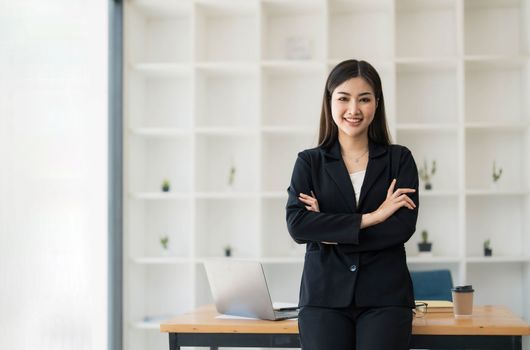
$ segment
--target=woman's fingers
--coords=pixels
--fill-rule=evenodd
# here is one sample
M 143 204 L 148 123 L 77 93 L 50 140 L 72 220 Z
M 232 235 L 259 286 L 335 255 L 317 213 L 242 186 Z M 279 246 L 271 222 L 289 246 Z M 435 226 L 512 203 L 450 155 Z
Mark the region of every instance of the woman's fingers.
M 312 190 L 311 193 L 313 197 L 307 195 L 303 193 L 300 193 L 299 197 L 299 200 L 305 204 L 307 204 L 306 207 L 307 210 L 316 211 L 314 212 L 319 212 L 319 209 L 318 202 Z
M 410 209 L 412 209 L 416 208 L 416 205 L 407 195 L 403 194 L 395 199 L 395 203 L 398 204 L 399 204 L 400 208 L 402 206 L 406 206 Z
M 302 195 L 298 198 L 305 203 L 315 203 L 316 201 L 316 199 L 312 197 L 306 196 L 308 195 L 303 195 L 302 197 Z
M 413 193 L 417 190 L 409 188 L 408 188 L 398 188 L 392 195 L 395 199 L 403 194 L 408 193 Z

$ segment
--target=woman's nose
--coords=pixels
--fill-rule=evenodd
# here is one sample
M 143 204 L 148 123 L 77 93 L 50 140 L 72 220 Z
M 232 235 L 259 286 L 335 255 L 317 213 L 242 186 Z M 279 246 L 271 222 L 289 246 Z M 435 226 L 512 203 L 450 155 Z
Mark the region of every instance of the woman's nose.
M 358 112 L 358 106 L 356 102 L 355 101 L 350 103 L 348 107 L 348 113 L 354 115 Z

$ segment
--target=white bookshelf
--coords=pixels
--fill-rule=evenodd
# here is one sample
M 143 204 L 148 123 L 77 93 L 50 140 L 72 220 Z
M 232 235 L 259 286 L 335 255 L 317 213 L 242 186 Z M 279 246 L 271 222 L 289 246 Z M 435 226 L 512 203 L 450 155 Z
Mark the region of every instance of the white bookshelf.
M 161 317 L 181 313 L 212 300 L 202 263 L 206 258 L 222 256 L 226 245 L 230 245 L 234 257 L 256 259 L 263 262 L 274 299 L 297 302 L 304 247 L 294 244 L 287 233 L 285 219 L 286 192 L 297 152 L 316 146 L 321 100 L 328 71 L 345 58 L 366 59 L 378 69 L 383 83 L 388 121 L 393 141 L 411 148 L 418 166 L 436 159 L 438 169 L 429 192 L 420 187 L 420 213 L 416 233 L 406 245 L 410 270 L 449 268 L 455 282 L 475 285 L 477 304 L 505 304 L 529 321 L 530 315 L 530 197 L 530 0 L 309 0 L 130 0 L 125 3 L 124 118 L 125 167 L 124 172 L 124 343 L 126 349 L 167 349 L 167 336 L 156 332 Z M 417 245 L 425 228 L 433 244 L 433 256 L 418 256 Z M 500 181 L 494 186 L 490 178 L 493 161 L 504 169 Z M 492 239 L 493 257 L 482 256 L 483 240 Z M 159 238 L 169 236 L 169 252 L 162 251 Z M 171 180 L 171 192 L 160 191 L 163 178 Z M 232 165 L 236 170 L 233 185 L 227 184 Z

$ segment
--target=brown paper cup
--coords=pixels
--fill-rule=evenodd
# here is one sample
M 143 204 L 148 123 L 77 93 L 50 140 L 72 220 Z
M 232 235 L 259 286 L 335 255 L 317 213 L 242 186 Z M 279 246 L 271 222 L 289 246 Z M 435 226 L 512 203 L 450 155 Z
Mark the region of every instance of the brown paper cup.
M 474 290 L 469 286 L 465 286 L 463 287 L 457 287 L 452 289 L 452 294 L 454 310 L 454 314 L 455 318 L 468 318 L 472 316 Z

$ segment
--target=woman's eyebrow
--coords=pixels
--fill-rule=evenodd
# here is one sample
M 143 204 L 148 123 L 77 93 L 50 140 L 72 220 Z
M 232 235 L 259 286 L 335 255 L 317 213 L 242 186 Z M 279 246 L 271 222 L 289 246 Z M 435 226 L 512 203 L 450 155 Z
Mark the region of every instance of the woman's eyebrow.
M 364 93 L 360 93 L 358 96 L 358 97 L 366 95 L 371 95 L 374 93 L 370 92 L 362 92 Z
M 358 98 L 359 97 L 367 95 L 373 95 L 373 93 L 371 92 L 365 92 L 358 94 Z M 346 92 L 338 91 L 337 94 L 341 94 L 349 96 L 351 96 L 351 94 Z

